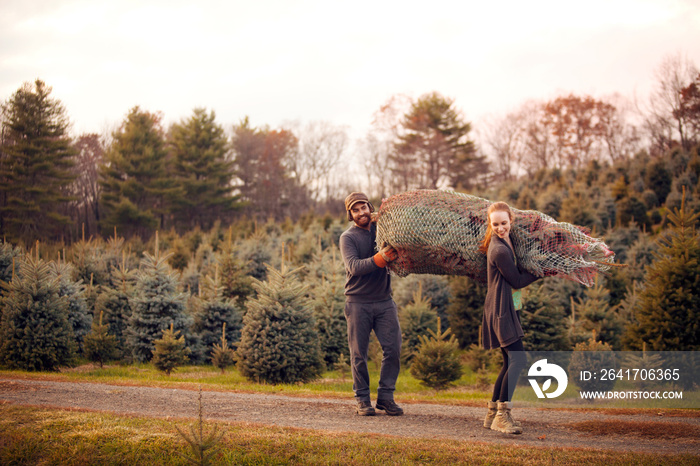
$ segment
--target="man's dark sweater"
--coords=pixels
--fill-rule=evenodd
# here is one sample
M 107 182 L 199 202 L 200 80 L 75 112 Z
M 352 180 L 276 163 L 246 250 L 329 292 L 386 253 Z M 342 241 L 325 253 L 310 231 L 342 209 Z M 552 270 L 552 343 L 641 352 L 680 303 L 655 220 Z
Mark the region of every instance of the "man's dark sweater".
M 339 241 L 341 253 L 344 260 L 347 278 L 345 288 L 346 301 L 362 303 L 380 302 L 391 298 L 391 288 L 390 277 L 387 270 L 376 265 L 373 258 L 376 252 L 376 224 L 372 223 L 369 231 L 352 224 L 341 236 Z

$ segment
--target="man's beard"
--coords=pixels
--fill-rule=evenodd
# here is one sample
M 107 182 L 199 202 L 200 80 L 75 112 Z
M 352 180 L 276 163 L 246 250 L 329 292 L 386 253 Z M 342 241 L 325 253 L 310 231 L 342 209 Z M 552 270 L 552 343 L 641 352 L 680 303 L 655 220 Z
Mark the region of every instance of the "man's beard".
M 370 214 L 366 214 L 355 218 L 354 220 L 357 225 L 360 226 L 364 226 L 368 225 L 371 220 L 371 216 Z

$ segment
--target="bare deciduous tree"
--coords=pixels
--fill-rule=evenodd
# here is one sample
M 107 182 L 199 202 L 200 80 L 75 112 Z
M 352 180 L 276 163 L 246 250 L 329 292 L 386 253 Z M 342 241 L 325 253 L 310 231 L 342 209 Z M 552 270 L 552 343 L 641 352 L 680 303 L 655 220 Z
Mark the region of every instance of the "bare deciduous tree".
M 399 134 L 399 127 L 402 116 L 407 112 L 411 104 L 411 98 L 402 94 L 397 94 L 390 97 L 373 115 L 372 128 L 366 137 L 359 145 L 362 152 L 362 164 L 363 174 L 368 185 L 366 189 L 368 195 L 373 198 L 382 199 L 401 190 L 401 180 L 391 173 L 391 160 Z
M 682 110 L 681 94 L 683 89 L 690 85 L 698 74 L 698 68 L 685 57 L 680 54 L 665 57 L 655 72 L 657 81 L 655 89 L 651 93 L 647 110 L 642 112 L 646 114 L 644 125 L 651 140 L 652 153 L 658 153 L 663 152 L 678 142 L 686 150 L 690 149 L 691 141 L 688 132 L 686 116 Z
M 69 207 L 70 211 L 69 215 L 74 219 L 76 224 L 85 226 L 85 234 L 89 236 L 98 233 L 98 223 L 100 219 L 99 200 L 102 190 L 99 181 L 99 172 L 98 168 L 103 161 L 105 146 L 99 134 L 93 133 L 80 135 L 73 144 L 77 152 L 73 169 L 76 178 L 69 187 L 69 193 L 75 200 L 71 202 Z
M 291 155 L 287 168 L 309 192 L 312 199 L 317 202 L 333 197 L 335 191 L 334 186 L 338 178 L 337 170 L 349 144 L 349 138 L 345 128 L 323 121 L 310 122 L 303 127 L 295 123 L 288 125 L 299 141 L 297 150 Z

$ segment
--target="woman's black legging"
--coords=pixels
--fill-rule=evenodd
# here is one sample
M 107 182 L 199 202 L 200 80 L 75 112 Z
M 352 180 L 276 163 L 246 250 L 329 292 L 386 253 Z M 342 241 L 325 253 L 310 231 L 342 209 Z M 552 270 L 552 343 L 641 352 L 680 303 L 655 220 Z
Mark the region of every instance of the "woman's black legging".
M 521 372 L 526 365 L 526 359 L 522 339 L 520 339 L 515 342 L 505 347 L 500 347 L 503 358 L 503 365 L 495 383 L 492 398 L 493 402 L 499 401 L 502 402 L 511 401 L 517 380 Z M 513 383 L 509 384 L 510 379 Z

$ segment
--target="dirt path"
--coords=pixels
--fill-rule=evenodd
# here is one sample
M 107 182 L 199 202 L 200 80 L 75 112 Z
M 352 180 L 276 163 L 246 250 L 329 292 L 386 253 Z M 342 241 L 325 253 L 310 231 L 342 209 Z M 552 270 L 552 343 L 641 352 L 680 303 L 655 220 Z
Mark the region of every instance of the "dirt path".
M 407 414 L 398 418 L 382 414 L 372 417 L 360 417 L 354 414 L 354 401 L 350 397 L 346 400 L 308 398 L 263 394 L 205 391 L 202 396 L 206 419 L 333 431 L 346 431 L 381 434 L 403 437 L 417 437 L 540 447 L 561 447 L 660 453 L 687 453 L 700 456 L 700 417 L 672 417 L 649 414 L 603 414 L 590 412 L 527 408 L 514 409 L 514 415 L 523 423 L 524 433 L 516 436 L 498 433 L 480 427 L 486 409 L 442 404 L 400 403 Z M 61 382 L 0 378 L 0 402 L 66 408 L 77 408 L 138 416 L 196 418 L 198 392 L 188 390 L 85 383 Z M 582 427 L 594 421 L 595 434 L 581 431 Z

